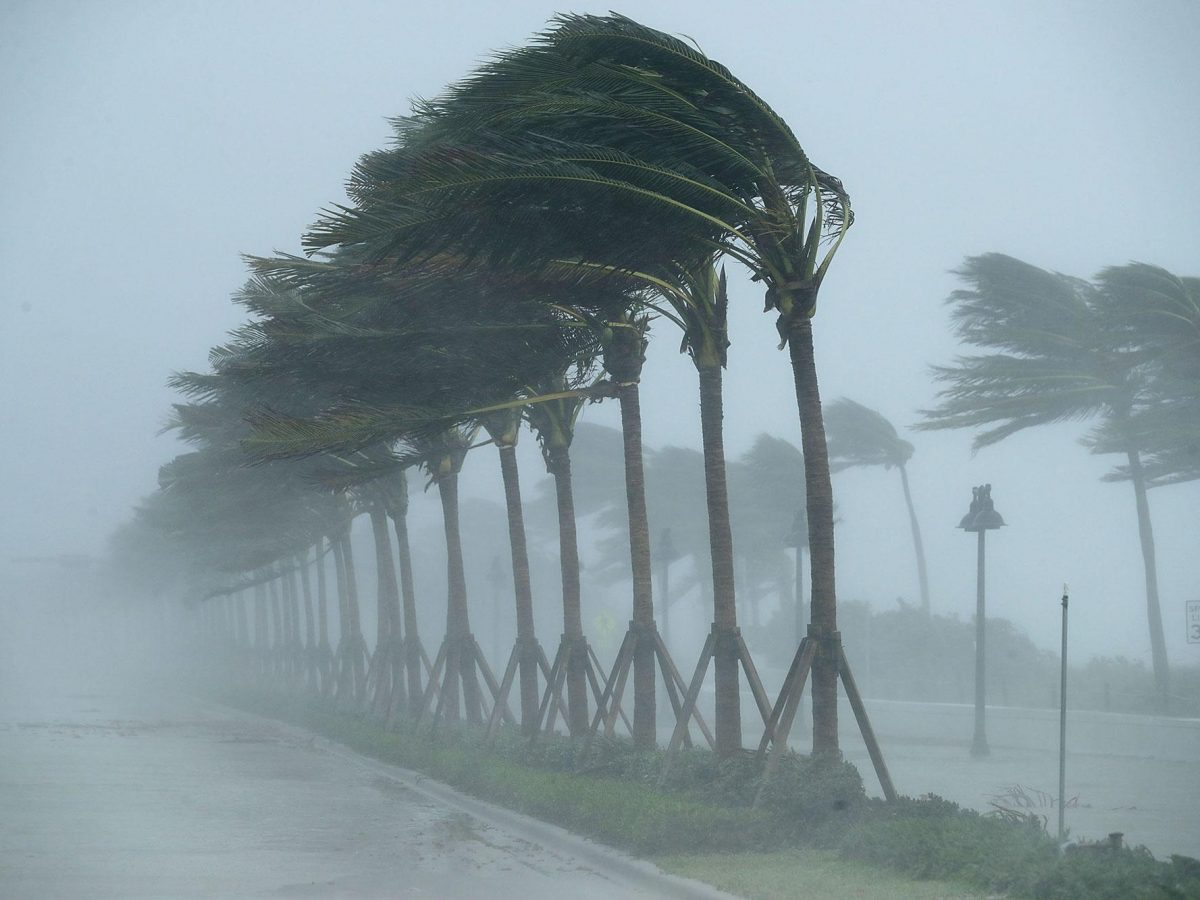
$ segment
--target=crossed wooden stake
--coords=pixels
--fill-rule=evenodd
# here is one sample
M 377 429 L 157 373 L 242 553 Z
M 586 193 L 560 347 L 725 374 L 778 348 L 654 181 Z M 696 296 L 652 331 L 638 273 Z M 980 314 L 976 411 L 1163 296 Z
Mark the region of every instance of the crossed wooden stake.
M 770 702 L 739 628 L 721 629 L 714 623 L 706 640 L 684 700 L 682 713 L 677 712 L 677 724 L 670 740 L 659 781 L 660 788 L 665 782 L 680 746 L 690 746 L 689 733 L 689 720 L 695 713 L 696 705 L 709 665 L 715 658 L 719 647 L 723 641 L 733 642 L 735 655 L 740 662 L 760 713 L 765 722 L 769 716 Z M 711 747 L 715 746 L 713 740 L 704 727 L 701 719 L 695 715 Z
M 495 703 L 487 723 L 486 739 L 489 743 L 493 741 L 503 720 L 501 710 L 506 708 L 508 696 L 512 689 L 522 661 L 532 657 L 546 684 L 548 691 L 554 680 L 554 672 L 539 641 L 535 637 L 526 639 L 518 637 L 511 652 L 500 684 L 498 696 L 502 703 Z M 558 707 L 565 719 L 567 715 L 566 708 L 560 692 L 558 696 Z M 540 728 L 542 723 L 541 706 L 539 706 L 539 714 L 533 725 L 534 733 Z
M 538 710 L 535 733 L 540 729 L 550 734 L 554 729 L 558 713 L 569 723 L 569 710 L 563 696 L 567 676 L 573 665 L 582 665 L 598 714 L 604 710 L 612 678 L 605 679 L 603 669 L 592 647 L 584 636 L 573 637 L 563 634 L 553 663 L 546 674 L 547 685 Z M 628 728 L 632 728 L 622 712 L 622 718 Z
M 688 721 L 693 718 L 711 748 L 715 739 L 693 703 L 680 702 L 684 692 L 684 683 L 654 622 L 643 625 L 631 620 L 619 650 L 603 694 L 597 705 L 597 710 L 589 732 L 589 738 L 594 737 L 603 720 L 606 736 L 612 737 L 618 715 L 632 734 L 632 729 L 622 710 L 621 703 L 630 670 L 639 649 L 647 642 L 651 644 L 676 720 L 676 734 L 681 730 L 689 747 Z
M 437 698 L 432 720 L 435 727 L 441 719 L 450 717 L 446 705 L 448 697 L 447 684 L 456 676 L 460 678 L 467 721 L 487 721 L 498 705 L 505 720 L 515 725 L 516 720 L 508 706 L 473 634 L 468 632 L 460 635 L 447 635 L 443 640 L 428 676 L 428 681 L 415 715 L 418 721 L 428 709 L 433 698 Z M 490 708 L 480 688 L 478 674 L 482 675 L 492 699 Z
M 828 653 L 834 661 L 887 802 L 895 801 L 897 796 L 879 745 L 872 728 L 842 645 L 840 632 L 833 631 L 821 636 L 810 623 L 807 636 L 802 639 L 786 676 L 779 695 L 765 723 L 766 727 L 757 751 L 760 759 L 770 750 L 762 780 L 753 805 L 759 807 L 764 791 L 776 770 L 787 746 L 787 740 L 813 661 L 819 652 Z

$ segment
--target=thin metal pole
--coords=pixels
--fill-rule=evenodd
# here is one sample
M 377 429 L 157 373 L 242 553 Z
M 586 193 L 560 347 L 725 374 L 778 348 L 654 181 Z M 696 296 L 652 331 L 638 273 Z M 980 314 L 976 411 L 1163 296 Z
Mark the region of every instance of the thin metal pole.
M 1066 726 L 1067 658 L 1068 606 L 1068 586 L 1064 583 L 1061 601 L 1062 611 L 1061 681 L 1060 686 L 1060 738 L 1058 816 L 1058 841 L 1060 845 L 1065 841 L 1064 819 L 1065 815 Z
M 978 537 L 977 550 L 977 595 L 976 628 L 975 705 L 975 731 L 971 751 L 972 756 L 984 756 L 989 754 L 985 724 L 986 692 L 985 678 L 986 666 L 985 561 L 985 530 L 981 527 L 977 533 Z

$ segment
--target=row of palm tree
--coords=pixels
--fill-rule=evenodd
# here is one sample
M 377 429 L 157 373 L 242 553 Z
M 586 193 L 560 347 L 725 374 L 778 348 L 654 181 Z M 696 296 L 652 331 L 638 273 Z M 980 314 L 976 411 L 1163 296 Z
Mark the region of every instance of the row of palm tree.
M 640 745 L 655 739 L 655 679 L 682 688 L 657 649 L 641 443 L 639 384 L 650 318 L 674 322 L 698 371 L 712 580 L 717 750 L 727 754 L 742 747 L 733 551 L 721 423 L 721 373 L 726 363 L 728 293 L 720 259 L 741 263 L 761 283 L 791 362 L 801 426 L 811 562 L 811 639 L 818 644 L 836 640 L 832 493 L 811 334 L 819 287 L 853 218 L 842 183 L 810 162 L 787 123 L 730 71 L 685 42 L 617 16 L 561 16 L 529 45 L 505 53 L 396 124 L 394 146 L 362 158 L 350 179 L 350 205 L 330 209 L 303 239 L 313 258 L 278 257 L 253 261 L 254 277 L 240 298 L 256 318 L 214 355 L 212 375 L 181 375 L 177 383 L 209 405 L 229 405 L 250 434 L 227 428 L 210 441 L 214 459 L 241 449 L 293 478 L 369 493 L 371 481 L 390 470 L 422 464 L 442 496 L 449 556 L 446 639 L 433 667 L 446 672 L 437 703 L 457 707 L 459 681 L 468 694 L 478 690 L 457 533 L 457 472 L 482 429 L 500 449 L 509 507 L 518 623 L 525 623 L 519 662 L 524 721 L 536 689 L 536 657 L 522 553 L 519 491 L 510 454 L 522 415 L 538 437 L 558 494 L 568 717 L 574 732 L 586 721 L 587 654 L 581 624 L 569 448 L 574 423 L 583 402 L 613 396 L 620 403 L 632 582 L 633 734 Z M 817 652 L 813 664 L 814 752 L 837 750 L 836 652 Z M 398 634 L 400 618 L 389 599 L 379 633 Z M 464 695 L 468 718 L 484 709 L 477 696 Z

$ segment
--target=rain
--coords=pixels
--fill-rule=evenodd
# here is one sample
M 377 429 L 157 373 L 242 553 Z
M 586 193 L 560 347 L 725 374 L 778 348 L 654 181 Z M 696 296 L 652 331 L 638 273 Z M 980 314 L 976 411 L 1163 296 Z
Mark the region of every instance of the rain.
M 1200 14 L 1190 3 L 743 4 L 485 5 L 16 2 L 0 8 L 0 229 L 3 539 L 0 561 L 0 893 L 13 896 L 804 896 L 1191 896 L 1200 889 L 1200 591 L 1200 296 L 1195 47 Z

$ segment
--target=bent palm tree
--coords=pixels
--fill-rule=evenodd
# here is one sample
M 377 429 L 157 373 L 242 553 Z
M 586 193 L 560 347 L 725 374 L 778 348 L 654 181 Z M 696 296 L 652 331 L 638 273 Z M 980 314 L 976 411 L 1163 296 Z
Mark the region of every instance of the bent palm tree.
M 900 438 L 894 426 L 881 414 L 847 398 L 841 398 L 829 406 L 826 413 L 832 471 L 836 472 L 849 467 L 882 465 L 885 469 L 896 468 L 899 472 L 910 523 L 918 574 L 922 610 L 928 615 L 930 609 L 929 592 L 926 562 L 920 530 L 912 499 L 906 465 L 914 451 L 913 444 Z
M 978 450 L 1025 428 L 1048 423 L 1101 417 L 1100 440 L 1092 441 L 1095 449 L 1123 453 L 1127 460 L 1126 473 L 1133 485 L 1146 581 L 1146 601 L 1153 666 L 1161 705 L 1165 708 L 1169 695 L 1169 670 L 1162 625 L 1152 530 L 1136 422 L 1147 402 L 1150 377 L 1142 350 L 1112 311 L 1123 306 L 1086 281 L 1048 272 L 1000 253 L 968 258 L 958 273 L 970 285 L 951 294 L 956 332 L 969 344 L 996 352 L 959 358 L 953 366 L 934 367 L 935 377 L 948 385 L 939 394 L 943 401 L 917 427 L 925 429 L 992 426 L 977 434 L 972 445 Z
M 810 331 L 819 287 L 852 219 L 848 197 L 838 180 L 813 165 L 781 118 L 728 70 L 685 43 L 623 17 L 566 16 L 532 46 L 504 55 L 402 127 L 399 148 L 363 159 L 350 186 L 356 208 L 333 212 L 307 236 L 308 246 L 358 245 L 379 259 L 398 254 L 415 259 L 452 245 L 499 263 L 548 264 L 565 259 L 588 261 L 623 271 L 688 271 L 717 251 L 740 260 L 767 286 L 767 309 L 778 312 L 777 328 L 790 352 L 804 445 L 813 567 L 813 640 L 832 645 L 836 629 L 831 488 Z M 814 751 L 836 750 L 836 652 L 817 654 L 814 666 Z

